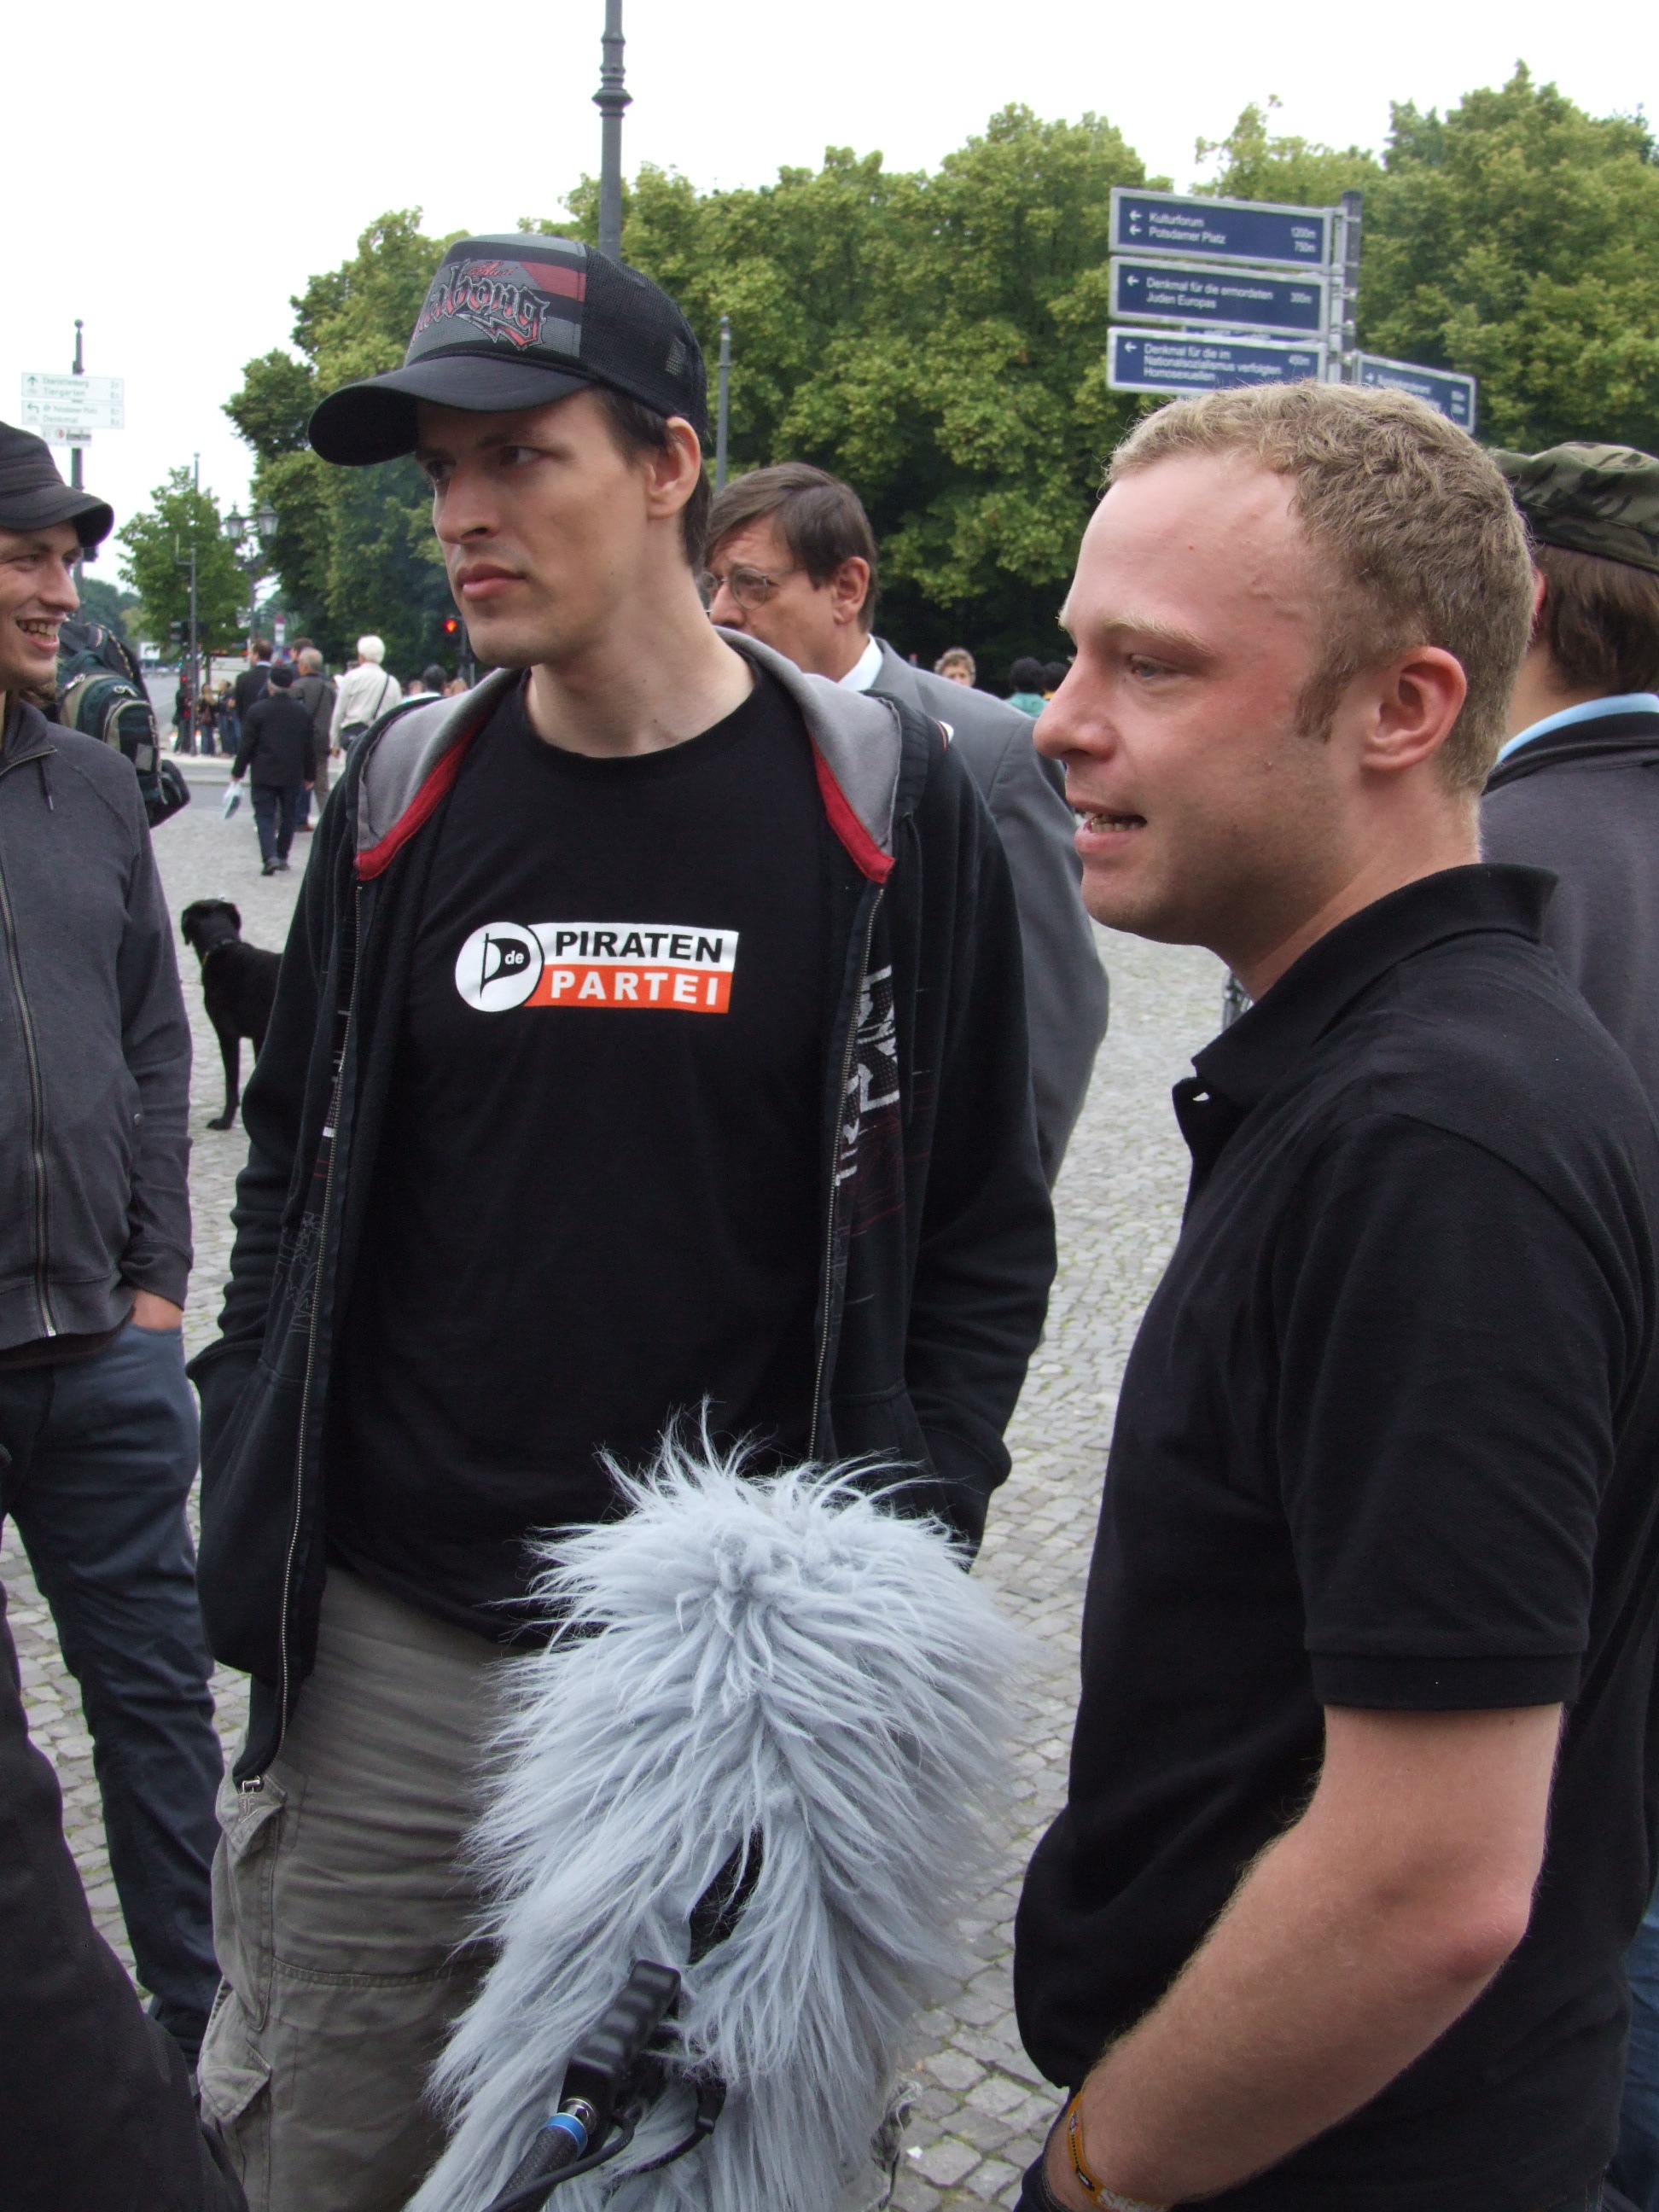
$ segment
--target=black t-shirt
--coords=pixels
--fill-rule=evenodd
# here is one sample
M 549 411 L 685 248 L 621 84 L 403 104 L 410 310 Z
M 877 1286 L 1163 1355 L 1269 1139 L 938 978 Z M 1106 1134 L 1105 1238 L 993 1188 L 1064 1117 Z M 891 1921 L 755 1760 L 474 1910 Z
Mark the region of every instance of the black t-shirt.
M 1551 878 L 1529 870 L 1461 868 L 1415 883 L 1338 927 L 1205 1053 L 1176 1099 L 1194 1169 L 1182 1237 L 1138 1334 L 1121 1394 L 1085 1611 L 1082 1686 L 1067 1808 L 1037 1848 L 1018 1913 L 1016 1990 L 1026 2046 L 1050 2078 L 1071 2084 L 1167 1990 L 1261 1848 L 1295 1820 L 1319 1773 L 1325 1705 L 1413 1711 L 1568 1705 L 1547 1853 L 1528 1936 L 1486 1995 L 1433 2046 L 1364 2109 L 1259 2179 L 1206 2202 L 1235 2212 L 1534 2212 L 1599 2174 L 1615 2142 L 1626 2002 L 1620 1960 L 1652 1891 L 1650 1726 L 1659 1429 L 1652 1222 L 1659 1217 L 1659 1138 L 1630 1067 L 1536 942 Z
M 647 757 L 600 760 L 556 749 L 534 735 L 516 689 L 477 738 L 436 823 L 365 1244 L 355 1277 L 328 1470 L 328 1530 L 337 1556 L 423 1609 L 501 1639 L 514 1632 L 529 1574 L 528 1533 L 605 1515 L 615 1494 L 599 1454 L 643 1464 L 667 1420 L 708 1401 L 715 1437 L 756 1436 L 778 1452 L 803 1453 L 809 1441 L 820 1223 L 825 902 L 821 810 L 805 726 L 775 680 L 762 673 L 738 711 L 695 739 Z

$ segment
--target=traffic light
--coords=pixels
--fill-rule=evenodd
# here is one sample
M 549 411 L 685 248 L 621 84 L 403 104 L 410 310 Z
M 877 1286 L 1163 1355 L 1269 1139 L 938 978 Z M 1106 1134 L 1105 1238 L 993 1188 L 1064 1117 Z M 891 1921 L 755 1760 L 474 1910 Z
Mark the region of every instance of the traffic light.
M 459 636 L 460 627 L 459 617 L 452 615 L 443 618 L 442 628 L 446 640 L 453 641 Z

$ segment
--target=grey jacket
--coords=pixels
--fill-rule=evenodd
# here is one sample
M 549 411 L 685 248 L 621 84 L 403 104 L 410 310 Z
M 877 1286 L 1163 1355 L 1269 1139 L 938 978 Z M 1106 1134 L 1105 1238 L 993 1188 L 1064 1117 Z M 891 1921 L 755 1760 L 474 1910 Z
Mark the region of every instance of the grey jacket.
M 0 1350 L 58 1334 L 95 1334 L 119 1325 L 137 1288 L 182 1304 L 191 1260 L 187 1176 L 191 1042 L 167 916 L 134 769 L 117 750 L 56 725 L 22 702 L 13 704 L 0 750 Z
M 1042 1163 L 1052 1188 L 1086 1096 L 1096 1054 L 1108 1025 L 1109 986 L 1080 892 L 1081 872 L 1073 842 L 1076 823 L 1064 798 L 1059 771 L 1034 750 L 1032 720 L 993 696 L 917 669 L 882 641 L 882 667 L 872 689 L 913 706 L 945 725 L 995 823 L 1011 870 L 1022 933 L 1034 1094 Z

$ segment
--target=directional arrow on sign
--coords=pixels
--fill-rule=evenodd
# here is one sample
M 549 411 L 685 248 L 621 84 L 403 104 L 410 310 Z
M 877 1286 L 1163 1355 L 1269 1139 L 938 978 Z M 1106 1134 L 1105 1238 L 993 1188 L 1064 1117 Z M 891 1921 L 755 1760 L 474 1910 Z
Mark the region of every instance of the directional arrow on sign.
M 1317 336 L 1328 325 L 1324 276 L 1221 266 L 1209 263 L 1112 258 L 1110 311 L 1123 319 Z

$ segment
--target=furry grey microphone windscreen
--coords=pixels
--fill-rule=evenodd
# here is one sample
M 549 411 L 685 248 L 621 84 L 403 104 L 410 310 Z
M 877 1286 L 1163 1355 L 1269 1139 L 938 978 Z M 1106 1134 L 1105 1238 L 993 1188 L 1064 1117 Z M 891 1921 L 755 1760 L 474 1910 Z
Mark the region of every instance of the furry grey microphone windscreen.
M 679 2022 L 686 2061 L 717 2069 L 730 2093 L 713 2138 L 678 2165 L 619 2181 L 684 2134 L 690 2097 L 672 2090 L 617 2165 L 574 2180 L 549 2200 L 564 2212 L 848 2212 L 883 2196 L 875 2144 L 921 2014 L 963 1968 L 957 1919 L 986 1867 L 1006 1802 L 1008 1718 L 1022 1647 L 943 1534 L 871 1493 L 871 1470 L 796 1469 L 766 1480 L 673 1437 L 644 1479 L 613 1468 L 628 1516 L 549 1541 L 538 1595 L 562 1626 L 547 1649 L 514 1666 L 477 1851 L 495 1897 L 495 1964 L 451 2040 L 435 2077 L 453 2127 L 448 2148 L 408 2212 L 483 2212 L 556 2104 L 567 2057 L 642 1957 L 686 1968 Z M 757 1835 L 761 1870 L 731 1936 L 688 1966 L 688 1913 L 735 1852 Z

